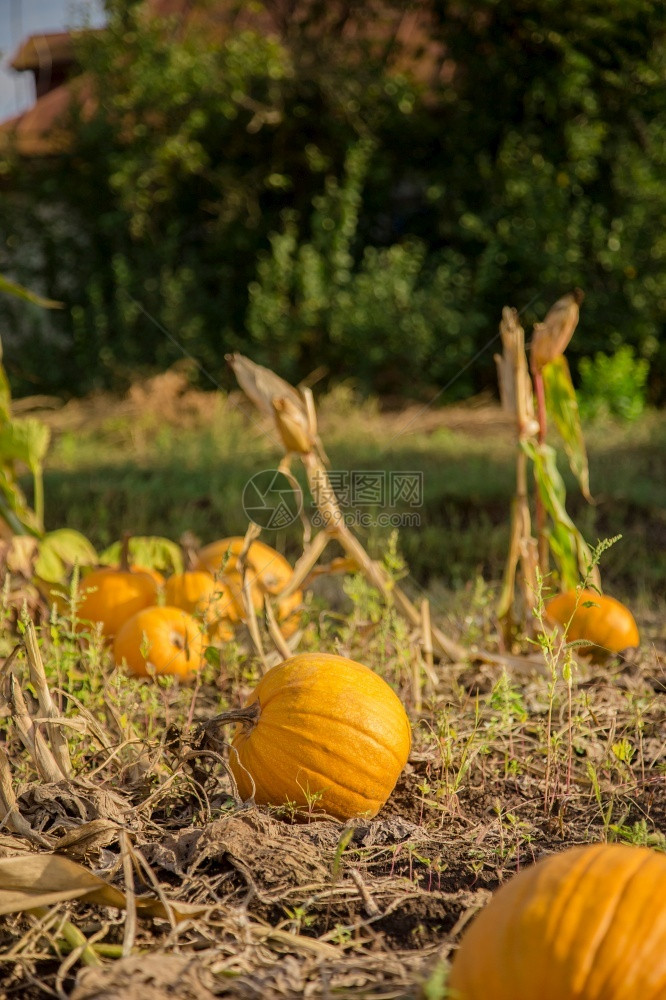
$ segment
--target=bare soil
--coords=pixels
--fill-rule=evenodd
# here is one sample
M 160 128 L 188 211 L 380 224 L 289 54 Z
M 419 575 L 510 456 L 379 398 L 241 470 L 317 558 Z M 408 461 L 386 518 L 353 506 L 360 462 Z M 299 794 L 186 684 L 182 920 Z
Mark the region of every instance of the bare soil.
M 414 722 L 414 751 L 392 795 L 376 819 L 342 823 L 313 815 L 287 818 L 278 811 L 234 803 L 217 740 L 214 750 L 195 728 L 214 713 L 221 681 L 196 692 L 193 730 L 164 726 L 162 739 L 85 751 L 70 782 L 49 785 L 36 776 L 10 726 L 5 745 L 19 776 L 18 803 L 22 816 L 53 848 L 124 889 L 123 830 L 132 848 L 135 893 L 201 907 L 197 914 L 181 921 L 139 917 L 128 938 L 126 912 L 77 900 L 51 908 L 49 919 L 24 913 L 6 916 L 0 924 L 3 999 L 36 1000 L 56 995 L 77 1000 L 206 1000 L 210 997 L 443 997 L 440 975 L 463 930 L 501 882 L 542 855 L 582 842 L 622 838 L 666 849 L 666 654 L 652 646 L 634 663 L 612 662 L 600 668 L 581 664 L 572 688 L 571 708 L 560 679 L 551 702 L 544 672 L 519 671 L 499 682 L 496 667 L 440 666 L 438 687 Z M 85 966 L 63 941 L 63 920 L 68 919 L 90 940 L 117 947 L 113 957 L 100 956 L 99 965 Z M 0 859 L 40 848 L 6 831 L 0 835 Z M 551 708 L 551 753 L 547 751 L 548 704 Z M 184 693 L 173 688 L 163 704 Z

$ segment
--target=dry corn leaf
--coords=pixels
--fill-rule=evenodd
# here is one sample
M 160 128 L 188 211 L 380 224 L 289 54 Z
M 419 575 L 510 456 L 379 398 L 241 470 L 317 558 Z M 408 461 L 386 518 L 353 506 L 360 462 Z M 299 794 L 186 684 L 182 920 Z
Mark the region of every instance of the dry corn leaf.
M 534 413 L 533 388 L 528 369 L 524 332 L 515 309 L 504 306 L 500 326 L 503 349 L 502 355 L 495 355 L 502 408 L 507 413 L 516 414 L 519 437 L 530 437 L 538 433 L 538 425 Z
M 316 412 L 311 391 L 307 388 L 301 390 L 294 387 L 269 369 L 256 364 L 241 354 L 235 353 L 225 356 L 241 388 L 261 413 L 273 420 L 277 432 L 286 449 L 304 454 L 315 448 L 324 464 L 330 464 L 317 432 Z
M 53 846 L 55 851 L 66 854 L 71 858 L 85 859 L 87 855 L 99 853 L 100 849 L 116 840 L 118 836 L 119 827 L 117 823 L 104 818 L 98 818 L 78 826 L 61 836 Z
M 266 416 L 273 418 L 273 398 L 278 397 L 289 399 L 294 406 L 303 408 L 303 399 L 299 391 L 269 369 L 259 365 L 240 354 L 234 353 L 225 356 L 241 388 L 257 408 Z
M 185 956 L 160 953 L 147 953 L 124 958 L 99 968 L 82 969 L 78 974 L 72 1000 L 174 1000 L 213 1000 L 216 995 L 213 975 L 196 956 Z
M 126 898 L 123 892 L 105 881 L 83 866 L 66 857 L 47 853 L 33 853 L 0 859 L 0 915 L 25 911 L 75 899 L 121 909 L 126 907 Z M 165 907 L 159 899 L 139 899 L 135 900 L 138 915 L 169 918 Z M 183 920 L 205 912 L 205 907 L 180 903 L 169 903 L 170 909 L 176 920 Z
M 3 831 L 0 834 L 0 859 L 7 856 L 14 856 L 20 853 L 24 853 L 27 855 L 32 855 L 32 849 L 23 837 L 10 835 Z
M 273 411 L 277 427 L 286 449 L 292 451 L 307 454 L 314 448 L 315 442 L 309 426 L 308 416 L 303 404 L 297 405 L 287 397 L 274 397 L 272 401 Z
M 535 323 L 531 346 L 531 365 L 534 370 L 539 371 L 548 363 L 563 354 L 571 339 L 578 323 L 579 317 L 579 307 L 584 297 L 582 290 L 578 288 L 559 299 L 551 308 L 542 323 Z
M 38 539 L 30 535 L 15 535 L 8 545 L 5 556 L 8 570 L 13 573 L 19 574 L 27 579 L 31 578 L 33 574 L 33 565 L 38 549 Z

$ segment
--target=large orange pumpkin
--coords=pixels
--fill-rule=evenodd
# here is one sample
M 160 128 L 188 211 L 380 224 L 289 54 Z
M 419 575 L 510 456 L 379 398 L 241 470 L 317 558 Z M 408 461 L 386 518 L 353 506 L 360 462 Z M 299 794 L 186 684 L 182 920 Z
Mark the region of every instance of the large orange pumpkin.
M 255 540 L 250 545 L 246 559 L 246 575 L 249 581 L 253 604 L 257 612 L 261 612 L 265 594 L 276 595 L 286 586 L 293 574 L 292 568 L 286 559 L 274 549 L 259 540 Z M 196 568 L 211 573 L 228 585 L 234 598 L 236 621 L 242 621 L 245 617 L 241 578 L 238 568 L 238 558 L 246 541 L 240 536 L 234 536 L 211 543 L 200 550 Z M 302 591 L 298 590 L 289 597 L 279 601 L 277 617 L 284 635 L 288 637 L 298 628 L 299 616 L 296 610 L 303 601 Z
M 230 751 L 230 765 L 242 798 L 254 797 L 255 803 L 279 806 L 290 803 L 301 809 L 323 812 L 343 820 L 357 816 L 374 816 L 387 800 L 407 760 L 411 743 L 410 724 L 401 702 L 386 682 L 370 669 L 354 661 L 330 654 L 303 654 L 290 658 L 267 672 L 248 699 L 246 709 L 255 716 L 249 727 L 239 728 Z
M 124 623 L 138 611 L 155 603 L 157 598 L 158 584 L 149 572 L 126 570 L 117 568 L 103 567 L 92 571 L 82 578 L 80 585 L 82 597 L 77 613 L 80 620 L 94 623 L 101 622 L 103 634 L 109 638 L 113 637 Z
M 610 653 L 616 653 L 638 646 L 640 641 L 638 630 L 634 617 L 627 607 L 612 597 L 589 590 L 582 590 L 579 595 L 573 590 L 557 596 L 546 604 L 546 617 L 551 623 L 560 625 L 564 628 L 568 623 L 567 641 L 584 640 L 591 645 L 577 647 L 577 652 L 591 657 L 596 660 L 602 660 Z M 594 606 L 585 607 L 588 602 L 593 602 Z
M 200 624 L 188 613 L 180 608 L 165 606 L 153 606 L 141 610 L 124 623 L 114 640 L 114 658 L 118 667 L 124 663 L 135 676 L 145 677 L 151 674 L 188 677 L 203 667 L 205 643 Z
M 199 570 L 171 575 L 165 585 L 165 600 L 168 605 L 184 609 L 196 617 L 200 617 L 205 622 L 210 637 L 221 640 L 227 640 L 233 638 L 233 629 L 230 624 L 235 618 L 235 601 L 228 586 L 216 580 L 210 573 Z
M 454 959 L 449 985 L 451 1000 L 666 1000 L 666 856 L 646 848 L 602 844 L 570 849 L 535 864 L 503 885 L 465 933 Z

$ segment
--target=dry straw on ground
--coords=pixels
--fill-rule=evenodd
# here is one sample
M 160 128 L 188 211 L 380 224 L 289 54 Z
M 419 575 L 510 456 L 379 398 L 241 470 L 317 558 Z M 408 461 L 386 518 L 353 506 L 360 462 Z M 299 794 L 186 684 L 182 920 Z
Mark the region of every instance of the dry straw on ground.
M 554 696 L 543 678 L 512 680 L 489 665 L 451 667 L 420 714 L 411 759 L 390 801 L 377 819 L 346 824 L 237 806 L 220 755 L 225 748 L 203 745 L 197 731 L 158 725 L 161 738 L 123 740 L 93 713 L 68 711 L 65 693 L 47 684 L 31 627 L 25 644 L 3 674 L 3 692 L 9 724 L 1 777 L 5 829 L 0 835 L 0 945 L 3 957 L 3 996 L 95 998 L 240 997 L 421 997 L 424 981 L 435 983 L 463 928 L 501 880 L 545 852 L 594 838 L 637 836 L 665 846 L 658 833 L 666 827 L 664 658 L 652 650 L 638 664 L 582 672 L 568 717 L 566 697 Z M 160 710 L 185 719 L 193 692 L 173 687 Z M 212 716 L 219 694 L 205 686 L 196 694 L 195 724 Z M 389 667 L 411 710 L 411 685 L 389 645 Z M 62 760 L 64 772 L 47 774 L 67 733 L 74 759 Z M 555 715 L 550 756 L 543 742 L 548 706 Z M 54 653 L 47 634 L 40 639 L 46 658 Z M 367 631 L 361 638 L 369 658 L 373 640 Z M 116 712 L 109 692 L 108 718 Z M 49 698 L 56 715 L 44 712 Z

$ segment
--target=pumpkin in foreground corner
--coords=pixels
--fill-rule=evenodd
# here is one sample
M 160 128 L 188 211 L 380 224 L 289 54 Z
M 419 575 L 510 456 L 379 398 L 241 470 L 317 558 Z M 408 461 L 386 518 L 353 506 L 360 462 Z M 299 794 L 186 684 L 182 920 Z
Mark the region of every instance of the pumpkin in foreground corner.
M 238 729 L 230 751 L 230 765 L 242 799 L 253 798 L 257 804 L 280 806 L 290 803 L 300 810 L 324 813 L 343 820 L 359 816 L 374 817 L 389 797 L 408 758 L 411 744 L 410 723 L 400 700 L 386 682 L 367 666 L 332 654 L 300 654 L 270 669 L 249 697 L 245 708 L 256 713 L 253 723 Z
M 600 844 L 566 850 L 520 872 L 500 888 L 464 934 L 453 964 L 449 985 L 451 1000 L 610 1000 L 666 1000 L 666 856 L 644 847 Z

